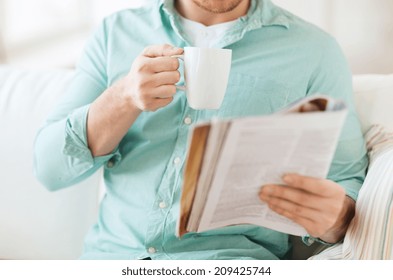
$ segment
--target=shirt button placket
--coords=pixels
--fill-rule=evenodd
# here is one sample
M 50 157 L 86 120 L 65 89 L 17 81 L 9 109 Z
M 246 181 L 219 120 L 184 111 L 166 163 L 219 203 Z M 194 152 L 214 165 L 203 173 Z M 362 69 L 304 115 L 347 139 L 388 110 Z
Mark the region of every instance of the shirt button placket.
M 187 125 L 191 125 L 192 124 L 192 120 L 191 117 L 186 117 L 184 120 L 184 124 Z
M 162 200 L 159 204 L 159 208 L 163 209 L 167 208 L 167 206 L 165 202 L 163 201 Z
M 155 254 L 156 253 L 156 249 L 153 247 L 149 247 L 147 251 L 148 251 L 149 254 Z
M 180 157 L 176 157 L 173 162 L 175 166 L 176 164 L 176 166 L 179 165 L 181 162 L 181 158 Z

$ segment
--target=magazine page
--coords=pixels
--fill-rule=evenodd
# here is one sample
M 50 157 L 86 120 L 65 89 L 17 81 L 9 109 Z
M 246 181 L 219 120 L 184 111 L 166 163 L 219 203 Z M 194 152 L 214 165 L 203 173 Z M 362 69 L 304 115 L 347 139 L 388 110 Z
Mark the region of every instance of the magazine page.
M 205 124 L 194 128 L 192 132 L 191 136 L 189 140 L 189 149 L 187 157 L 187 163 L 185 167 L 184 176 L 181 199 L 180 216 L 177 222 L 177 230 L 176 235 L 181 236 L 187 232 L 186 228 L 188 223 L 191 210 L 193 206 L 194 198 L 196 192 L 196 188 L 199 176 L 200 171 L 202 167 L 202 163 L 204 156 L 207 141 L 210 131 L 210 125 Z
M 342 110 L 346 108 L 345 102 L 341 100 L 337 100 L 325 95 L 319 94 L 316 94 L 297 100 L 288 105 L 284 108 L 274 114 L 281 114 L 300 113 L 315 112 L 322 111 L 320 112 L 327 111 L 338 111 Z
M 326 178 L 346 114 L 346 109 L 330 112 L 315 112 L 304 114 L 286 114 L 233 120 L 229 129 L 210 189 L 198 232 L 235 224 L 255 224 L 290 234 L 297 235 L 306 235 L 305 229 L 286 218 L 277 214 L 269 209 L 267 205 L 259 199 L 258 195 L 262 186 L 268 184 L 282 184 L 282 176 L 287 173 L 297 173 L 307 176 Z
M 205 206 L 215 169 L 217 165 L 217 161 L 221 153 L 222 145 L 226 135 L 229 124 L 229 122 L 217 121 L 213 121 L 210 128 L 210 132 L 207 140 L 205 152 L 203 157 L 202 166 L 197 184 L 193 203 L 187 227 L 187 231 L 196 231 L 201 218 L 201 214 Z

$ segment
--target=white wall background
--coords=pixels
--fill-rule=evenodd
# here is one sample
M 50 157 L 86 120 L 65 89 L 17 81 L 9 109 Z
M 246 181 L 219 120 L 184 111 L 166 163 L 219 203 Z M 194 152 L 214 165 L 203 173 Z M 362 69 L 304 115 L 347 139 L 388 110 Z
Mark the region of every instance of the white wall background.
M 79 56 L 85 42 L 97 23 L 105 16 L 117 10 L 124 8 L 140 6 L 148 1 L 136 0 L 68 0 L 64 1 L 58 0 L 0 0 L 0 63 L 7 63 L 41 68 L 54 67 L 73 67 Z
M 272 0 L 277 4 L 287 9 L 305 19 L 314 23 L 334 36 L 338 41 L 342 47 L 355 73 L 393 73 L 393 0 Z
M 69 0 L 65 1 L 55 0 L 0 0 L 0 61 L 15 64 L 29 65 L 34 67 L 57 66 L 72 67 L 77 59 L 87 37 L 96 24 L 102 17 L 122 8 L 137 6 L 150 0 Z M 354 73 L 393 73 L 393 0 L 272 0 L 277 4 L 313 23 L 335 36 L 342 47 L 350 63 Z

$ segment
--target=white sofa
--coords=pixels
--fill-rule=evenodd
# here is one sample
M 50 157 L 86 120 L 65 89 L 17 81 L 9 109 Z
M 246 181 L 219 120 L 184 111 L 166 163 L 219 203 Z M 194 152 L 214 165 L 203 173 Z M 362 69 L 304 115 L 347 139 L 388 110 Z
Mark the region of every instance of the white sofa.
M 0 70 L 0 217 L 0 259 L 74 259 L 78 257 L 81 251 L 83 238 L 96 216 L 99 198 L 97 188 L 99 181 L 99 174 L 78 186 L 54 193 L 48 192 L 34 177 L 32 172 L 33 152 L 33 141 L 38 128 L 54 105 L 62 95 L 73 74 L 71 70 L 25 70 L 4 66 Z
M 0 225 L 0 259 L 75 259 L 80 255 L 84 236 L 96 218 L 100 195 L 100 174 L 98 173 L 88 180 L 74 187 L 54 193 L 49 192 L 37 182 L 32 173 L 32 150 L 35 133 L 51 109 L 62 95 L 72 76 L 72 70 L 57 69 L 41 70 L 28 70 L 2 65 L 0 69 Z M 373 124 L 379 123 L 393 130 L 393 75 L 365 75 L 354 77 L 355 94 L 358 111 L 365 131 Z

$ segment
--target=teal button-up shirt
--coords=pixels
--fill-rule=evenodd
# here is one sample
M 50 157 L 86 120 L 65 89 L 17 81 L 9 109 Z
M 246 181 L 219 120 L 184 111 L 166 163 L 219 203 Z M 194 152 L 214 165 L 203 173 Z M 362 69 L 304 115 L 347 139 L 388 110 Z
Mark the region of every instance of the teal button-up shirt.
M 38 134 L 35 145 L 35 173 L 42 183 L 52 190 L 64 188 L 81 181 L 103 167 L 106 193 L 101 204 L 98 220 L 87 235 L 82 258 L 95 259 L 137 259 L 149 257 L 153 259 L 269 259 L 284 258 L 290 247 L 287 235 L 264 228 L 251 225 L 234 226 L 201 233 L 191 233 L 180 239 L 174 235 L 179 214 L 179 204 L 187 146 L 188 135 L 192 125 L 215 117 L 222 118 L 270 114 L 299 98 L 316 93 L 322 93 L 345 100 L 351 109 L 341 136 L 329 175 L 329 179 L 336 181 L 346 189 L 348 195 L 355 199 L 363 181 L 367 160 L 359 124 L 354 111 L 352 97 L 351 74 L 339 47 L 331 37 L 317 28 L 274 5 L 268 0 L 254 0 L 247 15 L 239 19 L 232 29 L 228 31 L 216 47 L 233 49 L 233 59 L 228 88 L 222 107 L 218 110 L 193 110 L 188 106 L 183 92 L 178 92 L 170 105 L 155 112 L 142 113 L 113 153 L 102 157 L 93 157 L 87 146 L 86 133 L 86 119 L 90 104 L 112 84 L 127 74 L 133 61 L 148 45 L 168 43 L 180 47 L 189 46 L 187 35 L 183 33 L 172 1 L 157 1 L 148 6 L 133 10 L 124 10 L 105 19 L 100 27 L 88 43 L 78 65 L 76 74 L 65 98 L 54 111 Z

